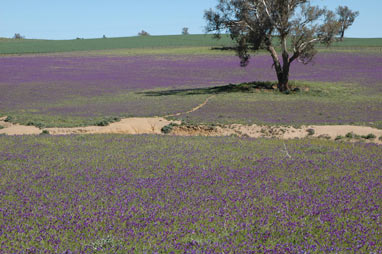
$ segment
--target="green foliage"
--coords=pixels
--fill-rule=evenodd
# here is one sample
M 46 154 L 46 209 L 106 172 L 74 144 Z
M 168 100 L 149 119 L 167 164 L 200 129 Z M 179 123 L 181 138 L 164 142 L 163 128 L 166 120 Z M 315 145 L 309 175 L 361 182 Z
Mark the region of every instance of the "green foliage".
M 102 120 L 102 121 L 96 123 L 95 125 L 98 126 L 108 126 L 109 124 L 110 123 L 106 120 Z
M 339 135 L 334 139 L 337 141 L 343 139 L 344 137 L 340 135 Z
M 40 122 L 29 121 L 26 125 L 29 126 L 34 126 L 41 129 L 44 127 L 44 124 Z
M 367 135 L 363 135 L 362 138 L 367 139 L 374 139 L 377 137 L 373 134 L 371 133 Z
M 50 134 L 48 130 L 43 130 L 40 135 L 49 135 Z
M 355 139 L 361 139 L 359 138 L 368 139 L 375 139 L 376 137 L 375 135 L 371 133 L 367 135 L 362 135 L 362 136 L 352 133 L 354 132 L 350 132 L 345 135 L 346 138 Z
M 112 118 L 107 118 L 96 123 L 95 125 L 98 126 L 107 126 L 111 123 L 117 122 L 121 120 L 119 117 L 110 117 Z
M 3 121 L 8 122 L 12 122 L 13 118 L 12 116 L 7 116 L 5 120 Z
M 315 134 L 315 130 L 313 129 L 307 129 L 308 135 L 311 136 Z
M 161 132 L 165 134 L 168 134 L 172 132 L 170 131 L 172 131 L 174 127 L 179 126 L 179 125 L 175 123 L 171 123 L 167 125 L 163 127 L 162 126 Z
M 356 134 L 352 133 L 354 132 L 350 132 L 346 134 L 345 137 L 348 138 L 352 139 L 355 138 L 357 139 L 361 137 L 360 136 Z

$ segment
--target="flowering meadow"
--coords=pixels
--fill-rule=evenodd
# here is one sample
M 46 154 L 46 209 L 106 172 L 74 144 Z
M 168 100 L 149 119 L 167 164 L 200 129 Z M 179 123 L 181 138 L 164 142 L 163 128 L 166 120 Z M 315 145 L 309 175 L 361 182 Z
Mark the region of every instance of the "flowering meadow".
M 374 96 L 375 100 L 366 96 L 347 96 L 339 94 L 336 96 L 307 96 L 295 95 L 285 96 L 277 94 L 270 95 L 266 93 L 247 93 L 249 94 L 223 95 L 211 99 L 207 105 L 195 112 L 177 117 L 177 119 L 193 123 L 214 124 L 212 123 L 229 124 L 241 123 L 250 125 L 254 123 L 270 125 L 293 125 L 328 124 L 333 125 L 342 124 L 365 125 L 382 128 L 382 95 Z
M 145 116 L 161 116 L 187 111 L 203 102 L 210 94 L 147 96 L 145 92 L 168 90 L 203 88 L 254 81 L 271 81 L 276 79 L 269 55 L 260 55 L 252 57 L 249 67 L 241 68 L 237 57 L 228 55 L 168 55 L 135 55 L 131 56 L 95 55 L 41 55 L 2 57 L 0 65 L 0 115 L 11 115 L 15 121 L 25 124 L 31 121 L 47 127 L 89 125 L 108 117 Z M 245 123 L 310 124 L 353 123 L 370 125 L 370 123 L 382 122 L 381 108 L 382 80 L 382 55 L 363 53 L 324 53 L 320 52 L 311 64 L 305 65 L 297 63 L 292 66 L 291 79 L 301 82 L 310 81 L 322 86 L 321 82 L 327 82 L 341 89 L 350 85 L 354 93 L 344 96 L 340 94 L 335 98 L 325 93 L 317 96 L 307 93 L 294 97 L 281 95 L 253 94 L 246 95 L 242 93 L 219 94 L 203 109 L 180 119 L 196 122 Z
M 40 136 L 0 137 L 0 253 L 378 253 L 382 252 L 382 147 L 374 144 L 354 144 L 310 139 L 285 141 L 269 139 L 254 139 L 189 137 L 108 135 L 66 136 Z

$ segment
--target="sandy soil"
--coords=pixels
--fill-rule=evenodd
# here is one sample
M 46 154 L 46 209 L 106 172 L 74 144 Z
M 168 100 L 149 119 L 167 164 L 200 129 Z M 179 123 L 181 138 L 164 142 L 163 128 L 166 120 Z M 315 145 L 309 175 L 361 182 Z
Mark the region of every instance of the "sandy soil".
M 90 126 L 86 127 L 66 128 L 45 128 L 50 134 L 55 135 L 81 134 L 161 134 L 161 129 L 172 122 L 165 119 L 166 118 L 156 117 L 151 118 L 127 118 L 123 119 L 119 122 L 112 123 L 107 126 Z
M 46 128 L 42 130 L 33 126 L 25 126 L 4 122 L 5 118 L 0 118 L 0 126 L 3 126 L 4 128 L 0 130 L 0 134 L 15 135 L 33 135 L 40 134 L 43 130 L 47 130 L 51 135 L 58 135 L 81 134 L 109 134 L 113 133 L 124 134 L 161 134 L 161 129 L 172 122 L 160 117 L 154 117 L 150 118 L 129 118 L 123 119 L 119 122 L 112 123 L 107 126 L 89 126 L 85 127 L 63 128 Z
M 362 126 L 341 125 L 305 126 L 298 128 L 290 126 L 268 126 L 232 124 L 234 125 L 218 126 L 213 127 L 209 126 L 192 126 L 180 125 L 173 128 L 170 135 L 185 136 L 229 136 L 234 135 L 242 137 L 248 137 L 257 138 L 261 137 L 272 138 L 288 139 L 312 137 L 321 138 L 334 139 L 338 136 L 344 136 L 351 132 L 358 136 L 373 134 L 377 137 L 373 140 L 367 140 L 370 142 L 382 144 L 378 138 L 382 136 L 382 130 L 370 127 Z M 38 135 L 45 129 L 52 135 L 87 134 L 162 134 L 161 129 L 165 126 L 171 123 L 181 124 L 179 121 L 170 121 L 161 117 L 153 117 L 151 118 L 127 118 L 123 119 L 119 122 L 113 123 L 108 126 L 94 126 L 67 128 L 46 128 L 42 130 L 32 126 L 26 126 L 4 122 L 5 118 L 0 118 L 0 126 L 5 127 L 0 130 L 0 134 L 13 135 Z M 314 135 L 309 135 L 309 129 L 314 130 Z
M 32 126 L 24 126 L 22 125 L 9 123 L 4 121 L 6 118 L 7 117 L 4 117 L 0 118 L 0 126 L 4 127 L 2 128 L 4 129 L 0 129 L 0 134 L 13 135 L 36 135 L 41 133 L 42 132 L 39 128 Z
M 291 126 L 267 126 L 232 124 L 234 125 L 212 127 L 208 126 L 176 126 L 171 133 L 171 135 L 187 136 L 228 136 L 235 135 L 240 137 L 244 137 L 261 138 L 259 137 L 272 138 L 289 139 L 313 137 L 317 138 L 334 139 L 338 136 L 344 136 L 349 133 L 360 136 L 371 134 L 375 134 L 376 138 L 371 140 L 359 139 L 345 139 L 348 141 L 354 141 L 361 140 L 367 142 L 382 144 L 382 142 L 377 138 L 382 137 L 382 130 L 374 128 L 362 126 L 339 125 L 311 126 L 301 126 L 299 129 Z M 314 134 L 310 136 L 308 130 L 313 130 Z

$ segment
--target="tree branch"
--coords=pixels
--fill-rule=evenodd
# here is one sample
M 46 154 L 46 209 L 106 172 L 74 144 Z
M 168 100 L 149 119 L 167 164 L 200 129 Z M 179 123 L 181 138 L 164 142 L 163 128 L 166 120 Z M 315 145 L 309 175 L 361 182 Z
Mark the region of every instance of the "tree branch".
M 307 46 L 312 43 L 317 42 L 315 41 L 320 41 L 320 38 L 317 38 L 313 39 L 309 41 L 303 43 L 299 46 L 297 51 L 301 51 L 300 52 L 304 50 L 306 47 Z
M 277 29 L 280 29 L 280 27 L 273 19 L 269 11 L 266 3 L 265 0 L 262 0 L 263 6 L 264 4 L 265 11 L 271 22 Z

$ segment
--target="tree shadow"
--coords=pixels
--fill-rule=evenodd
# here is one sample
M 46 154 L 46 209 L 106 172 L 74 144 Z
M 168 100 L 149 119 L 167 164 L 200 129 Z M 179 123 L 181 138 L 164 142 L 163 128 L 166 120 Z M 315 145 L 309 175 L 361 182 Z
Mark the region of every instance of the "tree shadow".
M 212 47 L 211 50 L 227 51 L 236 51 L 237 49 L 237 47 L 227 46 L 223 46 L 219 47 Z
M 201 95 L 229 93 L 251 93 L 257 90 L 276 90 L 275 83 L 271 82 L 256 81 L 256 82 L 243 83 L 239 84 L 231 84 L 222 86 L 218 86 L 203 88 L 178 89 L 156 91 L 150 91 L 140 92 L 137 94 L 143 94 L 147 96 L 157 96 L 180 95 Z

